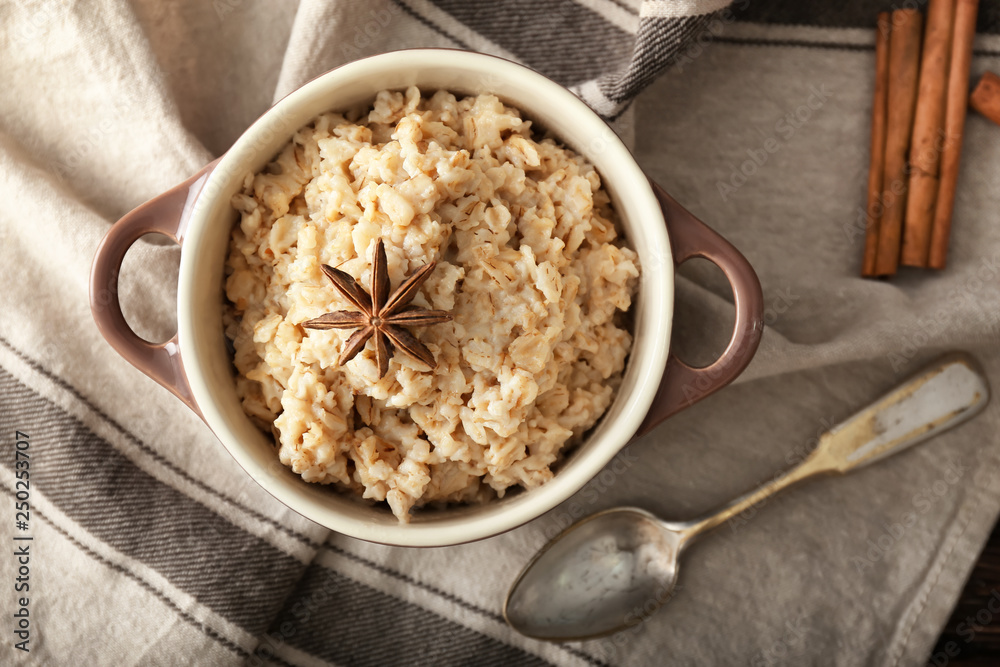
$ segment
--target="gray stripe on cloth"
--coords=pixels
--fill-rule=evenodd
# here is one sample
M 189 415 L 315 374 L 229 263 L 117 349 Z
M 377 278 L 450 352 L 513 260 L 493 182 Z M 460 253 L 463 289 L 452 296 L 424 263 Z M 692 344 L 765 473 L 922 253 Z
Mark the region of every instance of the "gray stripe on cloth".
M 356 554 L 336 545 L 327 543 L 324 548 L 337 555 L 351 560 L 414 587 L 419 588 L 478 615 L 499 623 L 505 623 L 503 616 L 498 612 L 488 610 L 476 604 L 382 564 Z M 563 644 L 555 644 L 558 648 L 597 667 L 609 667 L 608 664 L 574 647 Z
M 740 37 L 718 36 L 712 38 L 712 42 L 740 46 L 788 48 L 801 48 L 849 51 L 874 51 L 874 44 L 863 44 L 844 42 L 815 41 L 794 39 L 768 39 L 749 37 Z M 973 57 L 988 57 L 993 58 L 1000 57 L 1000 51 L 985 49 L 973 49 Z
M 633 98 L 647 86 L 689 45 L 691 36 L 701 30 L 715 15 L 711 13 L 680 18 L 645 17 L 641 19 L 632 59 L 624 72 L 607 75 L 598 80 L 602 92 L 608 99 L 623 104 Z
M 31 511 L 33 519 L 39 519 L 47 523 L 58 533 L 90 558 L 132 580 L 145 590 L 156 597 L 187 623 L 198 629 L 206 635 L 234 653 L 243 657 L 249 657 L 250 653 L 245 649 L 197 619 L 182 609 L 160 590 L 127 568 L 123 566 L 108 560 L 85 545 L 71 535 L 36 507 L 32 507 Z M 13 499 L 15 493 L 5 485 L 0 484 L 0 489 Z
M 533 0 L 512 0 L 502 3 L 485 2 L 471 3 L 464 0 L 430 0 L 438 7 L 485 37 L 516 55 L 522 62 L 564 85 L 572 85 L 625 66 L 632 51 L 635 37 L 607 21 L 598 14 L 569 0 L 552 0 L 548 2 Z
M 402 0 L 392 0 L 393 3 L 398 6 L 413 18 L 422 24 L 450 40 L 462 49 L 471 50 L 471 47 L 462 40 L 450 33 L 430 19 L 424 16 L 411 7 Z
M 474 667 L 543 666 L 551 663 L 515 647 L 477 632 L 418 606 L 383 593 L 320 565 L 309 566 L 267 634 L 276 643 L 285 643 L 327 661 L 351 667 L 382 667 L 386 665 L 432 665 L 436 667 Z M 267 658 L 272 650 L 263 639 L 255 655 Z
M 146 473 L 75 418 L 15 379 L 10 373 L 0 367 L 0 391 L 5 409 L 0 412 L 0 432 L 12 432 L 17 429 L 31 433 L 34 444 L 31 461 L 32 487 L 90 533 L 126 555 L 158 571 L 165 578 L 209 608 L 255 634 L 265 629 L 305 566 L 297 560 L 233 524 L 210 509 Z M 13 470 L 13 460 L 4 459 L 4 465 Z
M 733 5 L 738 19 L 751 22 L 824 27 L 861 27 L 875 29 L 877 12 L 906 7 L 926 8 L 927 0 L 909 0 L 905 4 L 901 1 L 895 3 L 882 0 L 839 0 L 835 2 L 802 2 L 802 0 L 739 0 Z
M 749 37 L 738 37 L 718 36 L 713 38 L 712 42 L 743 46 L 755 46 L 789 48 L 808 48 L 850 51 L 874 51 L 874 44 L 860 44 L 845 42 L 826 42 L 790 39 L 764 39 Z
M 738 0 L 733 4 L 738 20 L 750 22 L 835 28 L 869 28 L 874 30 L 877 12 L 907 7 L 917 7 L 925 10 L 928 0 L 914 0 L 910 2 L 878 0 L 843 0 L 821 3 L 798 0 Z M 980 0 L 977 24 L 977 33 L 1000 34 L 1000 0 Z
M 638 16 L 639 12 L 635 7 L 622 0 L 611 0 L 609 1 L 618 6 L 626 11 L 631 14 Z
M 256 510 L 247 506 L 204 483 L 164 457 L 158 452 L 129 431 L 89 400 L 76 388 L 15 347 L 4 337 L 0 336 L 0 344 L 35 371 L 48 379 L 70 394 L 102 420 L 118 432 L 160 465 L 211 495 L 251 516 L 256 520 L 267 524 L 293 538 L 314 549 L 319 547 L 320 543 L 306 535 L 278 522 Z

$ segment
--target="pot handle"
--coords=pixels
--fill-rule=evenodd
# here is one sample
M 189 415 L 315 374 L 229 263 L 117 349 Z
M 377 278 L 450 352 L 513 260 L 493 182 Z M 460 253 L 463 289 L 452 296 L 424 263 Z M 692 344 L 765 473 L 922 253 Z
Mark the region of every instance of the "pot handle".
M 118 280 L 122 262 L 128 249 L 144 234 L 153 233 L 164 235 L 178 245 L 182 244 L 183 234 L 194 203 L 215 164 L 217 159 L 202 169 L 189 179 L 129 212 L 112 226 L 98 247 L 91 273 L 90 292 L 91 309 L 98 328 L 104 337 L 118 353 L 138 369 L 170 391 L 200 416 L 184 371 L 176 333 L 170 340 L 159 344 L 148 342 L 136 334 L 126 322 L 120 305 Z
M 669 355 L 662 380 L 649 411 L 636 433 L 636 437 L 645 434 L 668 417 L 713 393 L 731 382 L 746 368 L 757 349 L 763 332 L 763 296 L 759 279 L 750 264 L 737 249 L 680 205 L 657 184 L 651 185 L 663 211 L 670 238 L 675 268 L 688 259 L 699 257 L 709 260 L 721 268 L 732 286 L 736 311 L 736 317 L 733 335 L 725 351 L 714 363 L 702 368 L 693 368 L 679 359 L 672 351 Z

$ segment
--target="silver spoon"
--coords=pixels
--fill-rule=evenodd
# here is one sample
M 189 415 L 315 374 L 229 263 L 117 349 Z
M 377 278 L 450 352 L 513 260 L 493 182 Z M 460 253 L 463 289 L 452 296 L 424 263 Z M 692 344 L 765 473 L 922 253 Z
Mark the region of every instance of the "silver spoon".
M 524 569 L 509 591 L 504 608 L 504 617 L 513 628 L 526 636 L 553 641 L 583 640 L 608 635 L 637 624 L 667 601 L 675 585 L 680 554 L 697 538 L 790 485 L 820 474 L 845 473 L 892 455 L 977 415 L 989 400 L 989 387 L 976 362 L 963 352 L 945 356 L 868 407 L 822 435 L 816 448 L 802 462 L 782 475 L 704 517 L 684 522 L 666 522 L 641 509 L 626 507 L 599 512 L 572 525 L 546 545 Z

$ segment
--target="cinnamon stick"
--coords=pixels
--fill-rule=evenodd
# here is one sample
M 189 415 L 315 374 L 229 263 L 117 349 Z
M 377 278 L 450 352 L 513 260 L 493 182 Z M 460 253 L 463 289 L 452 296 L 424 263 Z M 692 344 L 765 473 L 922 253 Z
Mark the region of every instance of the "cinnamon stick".
M 889 76 L 885 168 L 883 174 L 883 213 L 880 226 L 876 260 L 875 275 L 884 276 L 895 274 L 899 264 L 906 186 L 906 161 L 911 135 L 918 83 L 919 60 L 923 18 L 917 9 L 899 9 L 892 12 L 892 34 L 889 47 Z
M 866 218 L 867 223 L 864 254 L 862 268 L 862 277 L 872 277 L 876 275 L 876 263 L 879 232 L 882 215 L 881 202 L 885 162 L 887 111 L 889 76 L 889 50 L 891 26 L 891 18 L 888 12 L 878 13 L 875 48 L 876 66 L 875 87 L 872 114 L 870 156 Z
M 995 123 L 1000 124 L 1000 77 L 991 72 L 987 71 L 983 75 L 972 92 L 969 101 L 974 109 Z
M 950 234 L 967 107 L 967 91 L 979 0 L 957 0 L 955 14 L 944 126 L 944 148 L 941 156 L 939 189 L 936 204 L 928 262 L 929 268 L 945 269 Z M 994 75 L 997 97 L 997 110 L 1000 111 L 1000 80 Z
M 910 170 L 901 259 L 901 264 L 923 268 L 927 265 L 939 179 L 940 153 L 942 149 L 944 116 L 954 18 L 954 0 L 931 0 L 928 7 L 919 79 L 918 95 L 910 151 Z

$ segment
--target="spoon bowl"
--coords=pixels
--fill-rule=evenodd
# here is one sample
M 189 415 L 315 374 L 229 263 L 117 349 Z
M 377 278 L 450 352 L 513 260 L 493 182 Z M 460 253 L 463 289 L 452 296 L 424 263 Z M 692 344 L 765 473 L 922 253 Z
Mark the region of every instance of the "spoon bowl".
M 510 589 L 504 608 L 504 617 L 514 629 L 530 637 L 552 641 L 575 641 L 605 636 L 640 623 L 668 600 L 676 582 L 679 556 L 693 540 L 794 483 L 822 474 L 843 474 L 897 453 L 977 415 L 989 401 L 989 386 L 977 363 L 966 354 L 954 353 L 944 357 L 823 435 L 813 452 L 799 464 L 765 484 L 709 514 L 687 522 L 665 522 L 645 510 L 629 507 L 606 510 L 581 520 L 553 539 L 531 560 Z
M 512 587 L 504 613 L 507 622 L 524 634 L 539 639 L 573 640 L 603 636 L 637 623 L 667 600 L 676 583 L 678 558 L 684 534 L 669 529 L 666 524 L 650 513 L 637 508 L 623 507 L 597 513 L 568 528 L 537 554 Z

